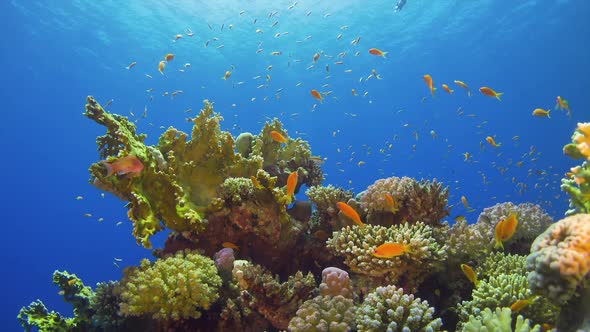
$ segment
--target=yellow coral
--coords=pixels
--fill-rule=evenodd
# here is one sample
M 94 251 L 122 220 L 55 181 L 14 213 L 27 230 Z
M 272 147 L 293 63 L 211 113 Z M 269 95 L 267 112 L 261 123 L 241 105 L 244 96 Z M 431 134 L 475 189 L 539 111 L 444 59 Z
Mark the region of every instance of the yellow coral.
M 578 134 L 574 138 L 574 142 L 578 144 L 576 146 L 580 153 L 586 157 L 590 162 L 590 123 L 578 123 L 577 126 Z

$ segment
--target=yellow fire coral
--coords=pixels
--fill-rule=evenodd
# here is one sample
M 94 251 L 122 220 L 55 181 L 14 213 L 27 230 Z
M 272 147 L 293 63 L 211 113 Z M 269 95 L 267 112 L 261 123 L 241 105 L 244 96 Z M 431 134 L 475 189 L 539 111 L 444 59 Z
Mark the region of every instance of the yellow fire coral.
M 579 289 L 590 285 L 590 214 L 577 214 L 563 219 L 552 225 L 532 243 L 531 253 L 527 258 L 527 268 L 529 272 L 529 283 L 531 290 L 535 293 L 544 295 L 553 301 L 562 304 L 568 301 Z
M 126 269 L 124 277 L 121 282 L 120 291 L 121 296 L 120 313 L 125 316 L 151 315 L 153 319 L 174 320 L 189 318 L 197 318 L 201 316 L 199 308 L 208 309 L 218 299 L 218 289 L 222 283 L 213 261 L 209 258 L 187 250 L 178 252 L 173 256 L 158 260 L 153 265 L 146 259 L 142 260 L 140 266 Z

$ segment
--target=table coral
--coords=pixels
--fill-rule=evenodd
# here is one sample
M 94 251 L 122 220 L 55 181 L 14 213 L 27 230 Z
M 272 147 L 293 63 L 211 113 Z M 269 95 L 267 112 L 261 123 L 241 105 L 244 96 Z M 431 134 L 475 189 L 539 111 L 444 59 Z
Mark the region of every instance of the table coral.
M 527 258 L 527 268 L 530 272 L 529 277 L 530 288 L 534 293 L 543 295 L 559 304 L 563 304 L 573 297 L 580 288 L 586 288 L 590 286 L 590 214 L 577 214 L 563 219 L 552 225 L 533 242 L 530 254 Z
M 187 250 L 178 252 L 173 256 L 158 260 L 152 264 L 146 259 L 142 260 L 139 267 L 133 267 L 125 269 L 125 274 L 121 282 L 120 297 L 121 295 L 120 313 L 125 316 L 151 315 L 154 319 L 175 320 L 201 317 L 200 309 L 208 309 L 218 299 L 218 288 L 222 282 L 213 261 L 209 258 Z
M 414 289 L 430 274 L 442 268 L 443 262 L 446 258 L 446 246 L 438 243 L 432 236 L 433 231 L 431 227 L 422 223 L 410 224 L 406 224 L 387 227 L 375 225 L 355 226 L 343 228 L 340 232 L 333 232 L 333 237 L 327 241 L 327 245 L 336 255 L 343 256 L 347 264 L 353 272 L 387 279 L 390 283 L 396 283 L 403 278 L 404 286 Z M 403 255 L 386 259 L 378 258 L 373 255 L 375 248 L 387 242 L 410 244 L 411 251 Z
M 517 316 L 516 323 L 513 331 L 512 324 L 512 311 L 508 308 L 497 308 L 493 311 L 486 307 L 480 314 L 470 316 L 469 321 L 463 325 L 461 331 L 466 332 L 541 332 L 542 330 L 540 325 L 535 325 L 531 327 L 529 320 L 520 315 Z
M 357 310 L 356 321 L 357 327 L 359 332 L 372 331 L 440 331 L 442 324 L 441 318 L 434 318 L 435 309 L 429 306 L 428 302 L 415 297 L 411 294 L 404 294 L 403 290 L 393 285 L 385 287 L 378 287 L 374 292 L 370 293 L 363 303 Z
M 413 223 L 420 222 L 433 226 L 439 226 L 442 219 L 450 214 L 447 208 L 449 189 L 436 180 L 431 182 L 424 180 L 420 181 L 407 177 L 389 177 L 391 178 L 381 179 L 370 185 L 361 197 L 362 207 L 367 210 L 367 223 L 383 225 L 387 226 L 407 222 Z M 393 207 L 388 200 L 387 194 L 391 195 L 394 203 Z

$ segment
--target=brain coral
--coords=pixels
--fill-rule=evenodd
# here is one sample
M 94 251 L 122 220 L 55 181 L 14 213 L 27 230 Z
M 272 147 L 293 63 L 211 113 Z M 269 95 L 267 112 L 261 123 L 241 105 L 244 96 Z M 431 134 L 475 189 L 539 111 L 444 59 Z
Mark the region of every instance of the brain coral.
M 530 254 L 527 258 L 527 268 L 530 272 L 528 280 L 532 291 L 537 294 L 541 294 L 558 303 L 563 304 L 575 294 L 579 287 L 588 287 L 590 283 L 590 214 L 577 214 L 563 219 L 552 225 L 533 242 Z
M 434 308 L 430 307 L 427 301 L 423 301 L 419 298 L 414 298 L 413 294 L 404 294 L 403 289 L 395 287 L 393 284 L 386 287 L 378 287 L 374 292 L 370 293 L 361 306 L 357 309 L 356 323 L 359 331 L 439 331 L 443 323 L 440 318 L 434 318 Z
M 171 319 L 175 320 L 187 318 L 198 318 L 201 314 L 199 308 L 208 309 L 218 298 L 218 288 L 222 282 L 213 261 L 209 258 L 187 250 L 178 252 L 173 256 L 157 260 L 153 265 L 146 259 L 142 260 L 140 266 L 126 269 L 124 277 L 121 282 L 121 296 L 120 313 L 125 316 L 138 316 L 146 314 L 150 315 L 155 319 Z
M 436 179 L 432 182 L 424 180 L 420 181 L 407 177 L 389 177 L 391 178 L 381 179 L 370 185 L 361 198 L 362 207 L 368 211 L 367 222 L 373 224 L 388 225 L 399 224 L 405 221 L 412 223 L 419 221 L 432 226 L 439 226 L 442 219 L 450 213 L 446 207 L 448 200 L 448 187 L 446 188 L 439 182 Z M 391 195 L 394 202 L 392 207 L 390 202 L 387 194 Z

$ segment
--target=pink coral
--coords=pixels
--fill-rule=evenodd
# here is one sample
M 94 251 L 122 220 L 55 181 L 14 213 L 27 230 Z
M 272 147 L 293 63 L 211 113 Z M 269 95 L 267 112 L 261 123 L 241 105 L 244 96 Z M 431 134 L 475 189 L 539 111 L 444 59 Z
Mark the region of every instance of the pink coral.
M 349 277 L 348 272 L 345 271 L 336 267 L 326 267 L 322 272 L 322 282 L 319 287 L 321 296 L 334 296 L 341 295 L 347 298 L 353 298 L 353 291 L 351 282 Z

